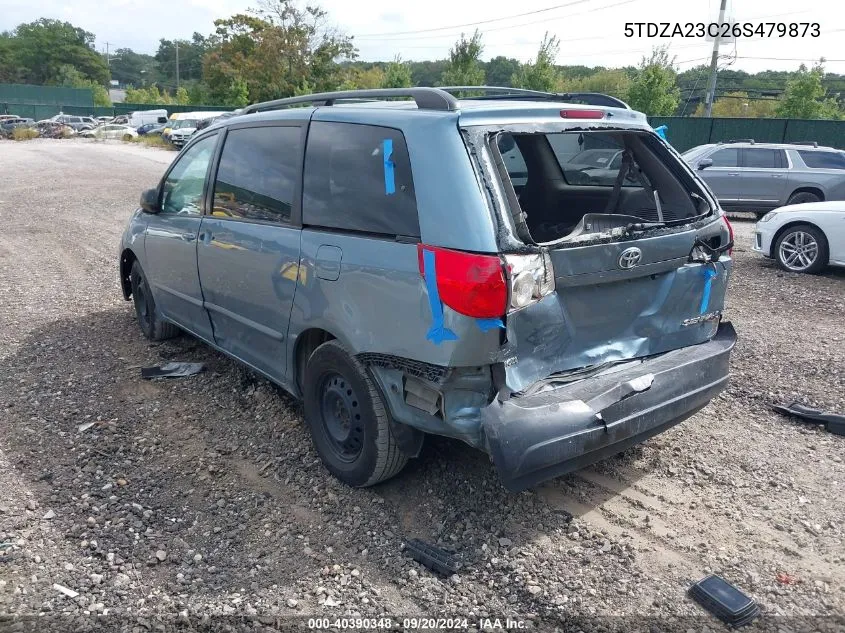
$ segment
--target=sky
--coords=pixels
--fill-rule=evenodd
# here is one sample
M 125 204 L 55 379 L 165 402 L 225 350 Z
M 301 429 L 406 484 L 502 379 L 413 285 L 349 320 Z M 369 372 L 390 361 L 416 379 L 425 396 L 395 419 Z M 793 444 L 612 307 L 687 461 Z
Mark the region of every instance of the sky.
M 447 58 L 450 47 L 462 32 L 471 33 L 476 27 L 483 33 L 484 59 L 502 55 L 527 61 L 534 56 L 546 30 L 561 40 L 558 64 L 616 66 L 635 65 L 656 45 L 668 44 L 680 71 L 709 61 L 713 43 L 703 38 L 673 38 L 625 37 L 626 22 L 706 22 L 718 20 L 719 0 L 463 0 L 430 0 L 398 2 L 394 0 L 315 0 L 327 12 L 331 24 L 354 37 L 362 61 L 389 60 L 399 54 L 405 61 Z M 42 17 L 63 19 L 96 34 L 98 49 L 131 48 L 139 52 L 155 53 L 159 39 L 188 38 L 193 32 L 212 33 L 214 20 L 257 6 L 259 0 L 34 0 L 4 0 L 0 16 L 0 31 Z M 792 0 L 728 0 L 728 16 L 738 22 L 818 22 L 820 37 L 772 38 L 744 38 L 722 44 L 720 67 L 755 72 L 768 69 L 791 70 L 825 56 L 827 71 L 845 73 L 845 4 L 839 0 L 817 0 L 800 4 Z

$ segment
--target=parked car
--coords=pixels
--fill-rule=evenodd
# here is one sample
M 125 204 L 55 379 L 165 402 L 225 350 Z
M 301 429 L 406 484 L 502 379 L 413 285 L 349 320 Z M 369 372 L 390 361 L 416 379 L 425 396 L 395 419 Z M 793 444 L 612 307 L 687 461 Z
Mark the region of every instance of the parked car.
M 99 116 L 101 117 L 96 117 L 96 119 L 98 123 L 98 125 L 103 124 L 111 123 L 114 119 L 114 117 L 108 116 Z
M 780 268 L 792 272 L 819 273 L 827 266 L 845 266 L 845 202 L 837 201 L 826 202 L 797 204 L 770 211 L 756 224 L 752 248 L 766 257 L 774 259 Z
M 30 118 L 12 117 L 0 120 L 0 129 L 6 131 L 10 131 L 18 127 L 31 127 L 35 125 L 35 121 Z
M 115 139 L 130 140 L 138 136 L 138 134 L 131 126 L 126 125 L 106 124 L 95 129 L 86 131 L 81 134 L 83 137 L 90 138 Z
M 59 114 L 46 120 L 49 121 L 62 124 L 70 127 L 77 132 L 94 129 L 95 124 L 89 121 L 85 121 L 83 117 L 61 114 Z
M 649 126 L 646 117 L 610 96 L 573 95 L 594 105 L 562 103 L 559 95 L 478 88 L 485 98 L 459 100 L 445 89 L 413 88 L 353 91 L 288 98 L 246 107 L 242 113 L 194 135 L 155 188 L 144 192 L 121 240 L 119 269 L 123 298 L 133 300 L 141 332 L 156 341 L 185 331 L 238 360 L 303 400 L 305 421 L 326 469 L 351 486 L 369 486 L 393 476 L 419 451 L 426 432 L 456 438 L 490 454 L 506 488 L 520 490 L 607 457 L 664 430 L 697 412 L 725 387 L 736 332 L 721 317 L 731 265 L 732 229 L 708 189 Z M 596 135 L 626 154 L 612 186 L 570 184 L 550 137 Z M 528 177 L 516 185 L 500 155 L 499 144 L 521 154 Z M 643 173 L 634 183 L 626 178 L 629 170 Z
M 204 120 L 215 118 L 219 114 L 215 112 L 196 112 L 192 113 L 185 113 L 186 116 L 175 121 L 172 126 L 169 138 L 170 142 L 175 146 L 180 147 L 186 143 L 195 132 L 199 123 Z
M 34 126 L 36 130 L 38 130 L 40 136 L 46 138 L 65 138 L 77 135 L 76 130 L 70 126 L 57 121 L 46 120 L 36 122 Z
M 239 110 L 228 112 L 223 112 L 216 116 L 210 118 L 204 119 L 198 122 L 196 127 L 196 131 L 199 131 L 219 122 L 235 116 L 239 113 Z
M 755 142 L 750 140 L 736 141 L 698 146 L 684 153 L 685 160 L 696 169 L 711 188 L 724 209 L 738 211 L 753 211 L 760 217 L 773 208 L 788 205 L 829 200 L 845 200 L 845 152 L 813 143 L 777 144 Z
M 157 129 L 161 131 L 166 123 L 166 122 L 154 122 L 145 124 L 141 126 L 136 130 L 139 135 L 145 135 L 151 131 Z

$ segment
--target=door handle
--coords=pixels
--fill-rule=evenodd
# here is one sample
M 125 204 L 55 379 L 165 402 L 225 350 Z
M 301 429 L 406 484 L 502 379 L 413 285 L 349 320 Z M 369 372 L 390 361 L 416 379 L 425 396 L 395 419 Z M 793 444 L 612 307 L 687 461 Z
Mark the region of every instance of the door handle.
M 196 235 L 192 233 L 182 233 L 180 237 L 183 241 L 190 242 L 194 241 L 196 239 Z
M 731 176 L 738 176 L 741 175 L 737 172 L 729 172 L 728 175 Z
M 780 174 L 771 174 L 772 178 L 775 178 L 780 179 L 784 178 L 784 175 Z

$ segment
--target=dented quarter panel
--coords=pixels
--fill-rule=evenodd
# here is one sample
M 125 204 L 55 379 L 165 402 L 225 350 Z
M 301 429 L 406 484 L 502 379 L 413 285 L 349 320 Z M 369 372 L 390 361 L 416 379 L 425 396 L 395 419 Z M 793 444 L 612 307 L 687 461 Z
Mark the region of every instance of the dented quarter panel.
M 461 315 L 444 306 L 444 322 L 457 336 L 457 340 L 435 343 L 426 336 L 433 322 L 430 304 L 424 281 L 419 271 L 417 245 L 355 234 L 330 233 L 306 228 L 301 233 L 301 268 L 290 321 L 288 355 L 294 361 L 295 343 L 301 333 L 311 328 L 320 328 L 337 337 L 351 353 L 383 353 L 442 366 L 484 365 L 494 362 L 500 347 L 500 330 L 482 331 L 475 319 Z M 339 279 L 327 280 L 315 273 L 320 246 L 332 246 L 341 252 Z

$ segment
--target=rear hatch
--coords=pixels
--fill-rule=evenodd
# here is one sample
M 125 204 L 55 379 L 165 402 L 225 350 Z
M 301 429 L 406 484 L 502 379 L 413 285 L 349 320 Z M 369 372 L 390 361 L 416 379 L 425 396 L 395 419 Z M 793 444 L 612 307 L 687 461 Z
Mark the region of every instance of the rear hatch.
M 715 202 L 673 150 L 646 127 L 624 127 L 566 122 L 464 129 L 500 227 L 499 235 L 511 289 L 501 354 L 507 390 L 514 393 L 531 393 L 653 355 L 707 341 L 715 335 L 721 317 L 730 267 L 731 228 Z

